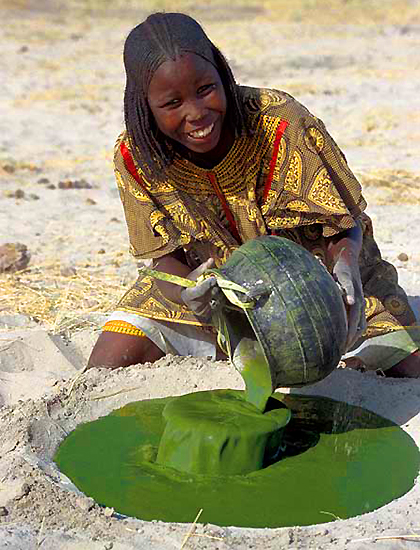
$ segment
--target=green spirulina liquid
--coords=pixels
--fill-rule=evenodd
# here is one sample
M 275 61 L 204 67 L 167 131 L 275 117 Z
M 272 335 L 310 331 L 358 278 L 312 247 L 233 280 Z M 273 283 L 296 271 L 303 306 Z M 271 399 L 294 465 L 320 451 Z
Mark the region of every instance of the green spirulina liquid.
M 366 410 L 329 399 L 275 394 L 269 398 L 264 412 L 245 400 L 243 392 L 231 390 L 214 390 L 181 397 L 186 408 L 175 398 L 157 399 L 132 403 L 98 420 L 81 425 L 64 440 L 55 457 L 58 467 L 85 493 L 102 505 L 112 507 L 121 514 L 148 520 L 154 519 L 175 522 L 191 522 L 199 510 L 203 509 L 200 521 L 226 526 L 273 527 L 316 524 L 350 517 L 371 511 L 406 493 L 413 485 L 419 469 L 419 452 L 413 440 L 398 426 Z M 228 446 L 223 436 L 212 438 L 206 420 L 206 410 L 217 421 L 215 410 L 219 407 L 221 424 L 228 418 L 240 433 L 245 425 L 245 443 L 235 436 Z M 195 454 L 177 455 L 176 448 L 186 433 L 190 444 L 195 445 Z M 256 467 L 261 469 L 239 474 L 229 474 L 229 463 L 236 460 L 243 472 Z M 247 458 L 252 449 L 252 437 L 258 438 L 254 448 L 259 454 L 257 465 Z M 191 427 L 191 418 L 196 419 L 200 428 L 194 432 Z M 212 474 L 194 473 L 194 468 L 201 472 L 201 466 Z M 249 432 L 254 421 L 258 435 Z M 292 418 L 285 428 L 289 415 L 288 408 L 292 413 Z M 163 438 L 166 449 L 159 449 Z M 206 449 L 214 453 L 210 460 Z M 164 434 L 170 423 L 170 433 Z M 167 466 L 168 462 L 178 467 Z

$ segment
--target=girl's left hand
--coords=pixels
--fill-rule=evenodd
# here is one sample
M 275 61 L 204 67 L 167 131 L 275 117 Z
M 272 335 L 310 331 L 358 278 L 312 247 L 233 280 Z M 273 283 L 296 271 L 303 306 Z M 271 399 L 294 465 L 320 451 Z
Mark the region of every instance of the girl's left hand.
M 348 322 L 348 333 L 346 347 L 347 350 L 358 340 L 366 329 L 365 304 L 362 285 L 358 263 L 350 260 L 348 255 L 340 254 L 333 268 L 332 275 L 342 289 L 344 302 L 346 307 Z

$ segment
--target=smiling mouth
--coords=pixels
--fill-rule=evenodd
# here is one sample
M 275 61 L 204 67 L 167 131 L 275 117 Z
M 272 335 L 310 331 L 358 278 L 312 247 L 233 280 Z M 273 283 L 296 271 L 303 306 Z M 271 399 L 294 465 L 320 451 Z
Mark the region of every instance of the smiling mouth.
M 188 136 L 193 138 L 194 139 L 202 139 L 208 136 L 212 131 L 216 123 L 212 123 L 212 124 L 202 129 L 187 133 Z

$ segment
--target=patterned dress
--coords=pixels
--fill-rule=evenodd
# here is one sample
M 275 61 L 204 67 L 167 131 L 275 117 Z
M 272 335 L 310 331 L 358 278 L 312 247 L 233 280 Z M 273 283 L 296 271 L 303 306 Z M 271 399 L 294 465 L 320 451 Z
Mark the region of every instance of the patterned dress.
M 327 238 L 355 226 L 355 218 L 361 219 L 364 234 L 360 265 L 366 305 L 367 329 L 365 336 L 371 337 L 402 329 L 416 321 L 403 290 L 399 287 L 395 268 L 382 259 L 374 238 L 370 219 L 364 212 L 366 205 L 359 183 L 348 167 L 345 157 L 326 130 L 324 124 L 288 94 L 275 90 L 240 87 L 241 98 L 249 130 L 237 138 L 226 157 L 211 170 L 200 168 L 181 156 L 176 156 L 163 182 L 151 181 L 134 161 L 126 135 L 122 134 L 117 141 L 114 160 L 115 172 L 128 227 L 131 254 L 138 259 L 155 259 L 183 247 L 192 267 L 212 255 L 218 267 L 245 241 L 269 233 L 289 238 L 303 246 L 321 259 L 330 271 L 326 251 Z M 120 301 L 117 309 L 153 319 L 201 326 L 200 321 L 185 307 L 170 301 L 161 294 L 153 278 L 147 275 L 141 275 Z

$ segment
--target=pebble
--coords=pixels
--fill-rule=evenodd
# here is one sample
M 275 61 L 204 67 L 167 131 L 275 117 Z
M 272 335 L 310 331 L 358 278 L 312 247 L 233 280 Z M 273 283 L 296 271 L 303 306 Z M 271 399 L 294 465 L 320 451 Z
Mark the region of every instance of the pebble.
M 30 254 L 25 244 L 17 243 L 6 243 L 0 247 L 0 273 L 11 273 L 25 269 L 29 263 L 30 259 Z
M 40 184 L 49 184 L 50 182 L 48 178 L 44 177 L 43 177 L 39 179 L 37 183 Z
M 2 167 L 2 169 L 6 172 L 10 174 L 14 173 L 16 169 L 14 165 L 12 164 L 3 164 Z
M 107 517 L 112 517 L 114 513 L 114 509 L 112 508 L 106 507 L 104 510 L 104 515 Z
M 0 517 L 3 517 L 8 515 L 8 511 L 6 507 L 2 506 L 0 506 Z
M 65 277 L 72 277 L 78 274 L 76 268 L 70 265 L 67 266 L 62 266 L 60 270 L 60 274 Z
M 97 203 L 94 199 L 88 198 L 86 200 L 86 204 L 92 205 L 96 205 Z
M 12 196 L 17 199 L 21 199 L 25 197 L 25 192 L 21 189 L 17 189 Z
M 79 497 L 76 502 L 77 504 L 82 510 L 87 512 L 94 508 L 95 504 L 95 502 L 93 498 L 89 497 Z
M 84 179 L 79 179 L 81 180 L 66 180 L 60 181 L 57 186 L 61 189 L 91 189 L 92 187 L 93 186 Z
M 407 254 L 403 252 L 398 255 L 398 260 L 405 262 L 408 261 L 409 258 Z

